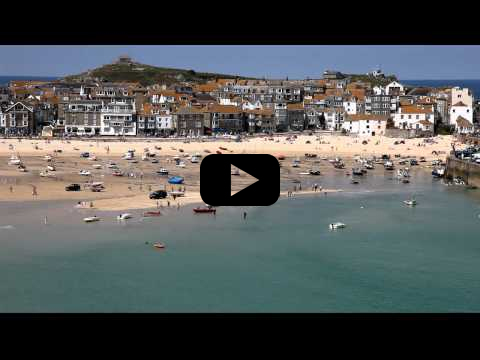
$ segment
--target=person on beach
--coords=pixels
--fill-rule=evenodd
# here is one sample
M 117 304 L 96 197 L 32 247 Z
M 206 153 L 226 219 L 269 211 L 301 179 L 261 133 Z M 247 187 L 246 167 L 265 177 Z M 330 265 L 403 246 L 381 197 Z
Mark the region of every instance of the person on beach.
M 177 212 L 180 208 L 180 203 L 177 203 Z
M 247 214 L 247 212 L 243 212 L 243 219 L 246 220 Z
M 167 206 L 170 207 L 170 201 L 167 201 Z
M 10 185 L 9 189 L 11 194 L 12 192 L 13 194 L 13 186 Z
M 93 208 L 94 206 L 93 202 L 90 202 L 90 208 Z
M 159 201 L 156 202 L 157 210 L 159 207 Z

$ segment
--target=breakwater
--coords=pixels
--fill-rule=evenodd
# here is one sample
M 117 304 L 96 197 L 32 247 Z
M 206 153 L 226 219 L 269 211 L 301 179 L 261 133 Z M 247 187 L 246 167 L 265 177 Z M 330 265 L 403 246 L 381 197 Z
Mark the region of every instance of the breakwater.
M 464 179 L 468 184 L 480 187 L 480 164 L 475 163 L 468 160 L 463 160 L 455 158 L 455 157 L 451 155 L 447 157 L 446 164 L 446 178 L 451 179 L 458 176 Z

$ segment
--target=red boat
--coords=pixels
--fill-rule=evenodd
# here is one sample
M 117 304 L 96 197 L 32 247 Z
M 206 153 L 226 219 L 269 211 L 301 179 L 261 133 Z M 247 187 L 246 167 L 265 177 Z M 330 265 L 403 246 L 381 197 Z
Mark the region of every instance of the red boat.
M 195 208 L 192 210 L 196 213 L 211 213 L 215 214 L 216 213 L 216 209 L 212 208 Z
M 144 212 L 143 216 L 146 217 L 150 217 L 161 216 L 161 212 L 159 211 L 146 211 L 148 212 Z

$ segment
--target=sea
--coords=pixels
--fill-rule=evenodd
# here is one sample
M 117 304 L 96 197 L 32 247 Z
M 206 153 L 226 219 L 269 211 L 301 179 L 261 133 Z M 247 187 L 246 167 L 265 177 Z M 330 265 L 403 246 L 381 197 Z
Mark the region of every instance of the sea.
M 480 196 L 478 191 L 442 184 L 423 170 L 412 170 L 411 184 L 401 184 L 388 172 L 363 177 L 358 185 L 349 185 L 349 178 L 344 175 L 315 177 L 321 185 L 337 184 L 344 192 L 283 198 L 270 207 L 219 207 L 216 215 L 194 214 L 191 207 L 162 209 L 163 216 L 155 218 L 141 218 L 141 211 L 132 211 L 134 219 L 119 223 L 114 212 L 99 213 L 103 221 L 87 224 L 82 222 L 85 210 L 73 209 L 71 202 L 46 202 L 0 203 L 0 312 L 331 312 L 480 312 L 480 242 L 478 236 L 480 228 Z M 407 207 L 402 201 L 413 196 L 419 201 L 417 207 Z M 328 224 L 339 221 L 347 224 L 344 229 L 330 230 Z M 165 249 L 157 250 L 151 245 L 156 242 L 164 243 Z M 246 210 L 247 218 L 241 216 Z
M 462 80 L 400 80 L 400 83 L 406 85 L 422 87 L 451 87 L 458 86 L 462 88 L 468 88 L 472 91 L 474 98 L 475 95 L 480 96 L 480 80 L 470 79 L 464 79 Z
M 24 81 L 28 80 L 37 81 L 52 81 L 58 79 L 58 77 L 51 77 L 45 76 L 47 77 L 31 76 L 0 76 L 0 86 L 8 86 L 9 82 L 15 80 L 22 80 Z

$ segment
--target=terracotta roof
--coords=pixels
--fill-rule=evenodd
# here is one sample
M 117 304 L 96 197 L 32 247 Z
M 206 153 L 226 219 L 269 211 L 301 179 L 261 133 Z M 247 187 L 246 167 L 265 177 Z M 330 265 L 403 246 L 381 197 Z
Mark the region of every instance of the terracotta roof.
M 239 107 L 231 105 L 227 105 L 213 104 L 208 107 L 208 110 L 211 112 L 222 113 L 240 113 L 241 111 L 241 109 Z
M 313 99 L 314 100 L 324 100 L 326 99 L 326 95 L 324 94 L 314 94 Z
M 424 107 L 423 105 L 422 107 L 415 105 L 405 105 L 400 107 L 401 113 L 404 114 L 432 114 L 433 112 L 433 106 Z
M 304 108 L 303 103 L 291 103 L 287 104 L 287 110 L 293 111 L 296 110 L 304 110 Z
M 195 92 L 212 92 L 218 89 L 218 84 L 212 83 L 207 83 L 205 84 L 201 84 L 197 85 L 194 89 Z
M 457 103 L 452 106 L 455 106 L 466 107 L 467 105 L 460 101 L 461 102 L 457 102 Z
M 351 114 L 353 115 L 348 115 L 346 120 L 349 121 L 372 120 L 381 121 L 387 121 L 389 117 L 384 115 L 363 114 Z
M 473 124 L 471 123 L 466 119 L 461 116 L 458 116 L 456 120 L 457 125 L 460 127 L 468 128 L 473 127 Z
M 205 113 L 206 111 L 206 109 L 204 108 L 200 108 L 183 106 L 181 107 L 180 107 L 174 112 L 182 114 L 197 113 Z

